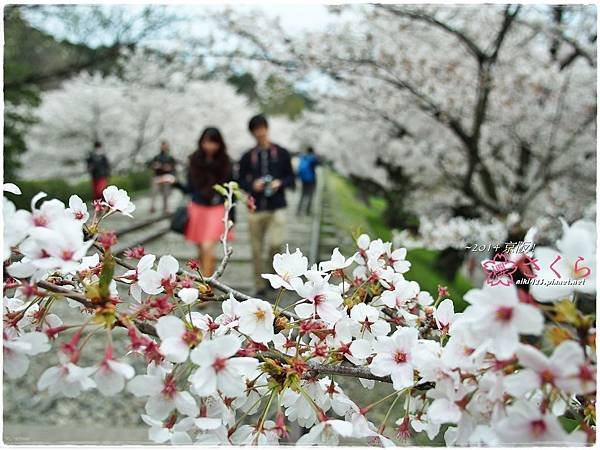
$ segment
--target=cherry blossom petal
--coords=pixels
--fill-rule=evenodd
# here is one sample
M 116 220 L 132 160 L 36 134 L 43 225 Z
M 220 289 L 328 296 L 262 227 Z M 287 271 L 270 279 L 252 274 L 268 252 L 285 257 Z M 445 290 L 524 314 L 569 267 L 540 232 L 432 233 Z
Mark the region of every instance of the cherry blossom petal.
M 173 396 L 175 406 L 180 413 L 190 416 L 196 416 L 199 412 L 199 410 L 195 400 L 190 393 L 186 391 L 178 392 Z
M 177 317 L 173 316 L 162 316 L 157 322 L 156 327 L 156 331 L 159 337 L 163 340 L 169 338 L 180 337 L 184 334 L 185 330 L 185 325 L 182 320 Z
M 180 363 L 185 362 L 189 354 L 189 348 L 187 344 L 179 337 L 170 337 L 163 340 L 160 346 L 160 350 L 167 360 L 176 363 Z
M 199 294 L 199 290 L 195 288 L 182 288 L 177 294 L 179 298 L 184 302 L 182 303 L 189 304 L 187 305 L 194 303 L 198 298 Z
M 160 377 L 156 376 L 146 375 L 139 375 L 134 378 L 128 383 L 128 390 L 136 396 L 140 397 L 145 396 L 152 396 L 157 395 L 163 390 L 164 384 Z
M 157 268 L 157 272 L 161 277 L 161 279 L 169 278 L 171 276 L 176 274 L 179 270 L 179 264 L 177 260 L 173 256 L 169 255 L 165 255 L 160 258 Z
M 158 395 L 149 398 L 146 404 L 145 409 L 148 414 L 152 417 L 156 419 L 161 420 L 165 419 L 169 414 L 175 407 L 175 403 L 173 399 L 166 397 L 163 395 Z

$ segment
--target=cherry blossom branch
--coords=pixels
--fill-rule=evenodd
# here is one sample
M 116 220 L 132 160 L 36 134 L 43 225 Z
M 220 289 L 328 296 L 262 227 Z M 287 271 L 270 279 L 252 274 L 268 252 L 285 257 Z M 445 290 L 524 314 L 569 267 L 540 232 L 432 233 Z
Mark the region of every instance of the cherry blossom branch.
M 384 10 L 394 15 L 424 22 L 437 27 L 453 35 L 466 46 L 467 49 L 475 56 L 477 60 L 481 60 L 485 59 L 487 55 L 485 53 L 472 39 L 463 32 L 457 29 L 429 14 L 423 11 L 404 8 L 399 8 L 392 5 L 387 5 L 376 5 L 376 7 Z
M 573 53 L 567 56 L 560 64 L 560 69 L 562 70 L 570 64 L 577 56 L 581 56 L 587 61 L 590 66 L 595 67 L 596 65 L 596 60 L 591 52 L 584 49 L 576 39 L 568 36 L 561 27 L 553 26 L 555 27 L 547 27 L 542 23 L 519 19 L 518 23 L 529 28 L 534 31 L 542 33 L 555 38 L 559 39 L 573 48 Z
M 251 298 L 256 298 L 235 289 L 227 285 L 212 277 L 204 278 L 200 277 L 200 276 L 185 270 L 180 270 L 179 273 L 187 276 L 199 282 L 205 283 L 213 287 L 226 294 L 231 294 L 238 300 L 247 300 Z M 113 256 L 115 263 L 129 270 L 136 270 L 135 266 L 118 257 Z M 288 311 L 280 311 L 281 314 L 293 320 L 297 320 L 300 318 L 295 314 Z M 229 297 L 223 296 L 206 299 L 204 301 L 225 301 Z M 103 251 L 102 247 L 97 244 L 93 244 L 100 250 Z
M 380 381 L 388 383 L 392 382 L 390 376 L 382 377 L 373 375 L 367 367 L 357 367 L 342 365 L 321 364 L 315 361 L 309 360 L 307 363 L 311 371 L 317 374 L 321 374 L 338 375 L 348 377 L 361 378 L 369 380 Z M 38 286 L 52 292 L 59 293 L 64 296 L 74 300 L 89 308 L 96 306 L 82 294 L 75 293 L 69 290 L 45 281 L 39 281 Z M 135 323 L 138 330 L 145 334 L 157 336 L 156 330 L 152 325 L 145 323 Z M 270 352 L 262 352 L 261 355 L 273 358 L 282 361 L 282 356 L 278 352 L 272 351 Z M 230 289 L 234 295 L 244 299 L 251 298 L 222 284 L 224 289 Z M 118 263 L 117 258 L 114 260 Z M 221 284 L 217 281 L 216 283 Z
M 97 305 L 87 299 L 83 294 L 71 291 L 67 289 L 49 282 L 43 280 L 36 282 L 37 286 L 54 293 L 60 294 L 65 297 L 76 301 L 86 308 L 95 308 Z M 155 328 L 150 324 L 138 322 L 136 320 L 135 325 L 142 333 L 156 337 L 157 335 Z M 125 327 L 127 326 L 118 319 L 115 323 L 119 326 Z
M 313 360 L 305 361 L 309 367 L 311 372 L 316 375 L 333 375 L 370 380 L 388 383 L 392 383 L 391 376 L 377 376 L 371 373 L 368 367 L 352 366 L 340 364 L 339 365 L 319 363 Z M 45 281 L 38 281 L 38 286 L 52 292 L 60 293 L 64 296 L 74 300 L 89 308 L 94 307 L 93 303 L 89 302 L 85 296 Z M 261 352 L 255 355 L 260 358 L 268 357 L 279 361 L 283 363 L 288 363 L 286 355 L 274 350 Z M 152 325 L 145 323 L 135 322 L 135 325 L 140 332 L 156 337 L 157 336 L 156 329 Z M 224 289 L 229 289 L 234 295 L 243 299 L 251 298 L 249 296 L 226 286 L 217 281 Z M 569 404 L 567 409 L 573 414 L 581 414 L 581 405 Z M 418 390 L 427 390 L 432 387 L 431 383 L 422 383 L 414 387 Z M 116 321 L 118 325 L 125 327 L 120 321 Z
M 224 226 L 224 231 L 220 239 L 222 244 L 224 255 L 219 265 L 213 274 L 205 280 L 215 280 L 221 277 L 228 263 L 233 252 L 233 248 L 228 245 L 228 237 L 233 224 L 229 217 L 232 209 L 235 205 L 233 200 L 234 190 L 237 186 L 235 182 L 230 182 L 226 183 L 227 189 L 223 194 L 226 196 L 224 214 L 222 219 Z

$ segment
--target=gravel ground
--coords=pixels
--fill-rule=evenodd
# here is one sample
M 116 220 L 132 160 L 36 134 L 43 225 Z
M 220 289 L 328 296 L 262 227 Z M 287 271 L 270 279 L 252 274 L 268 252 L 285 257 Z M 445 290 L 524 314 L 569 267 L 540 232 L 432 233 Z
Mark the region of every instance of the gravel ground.
M 135 426 L 143 424 L 139 415 L 143 408 L 144 402 L 129 393 L 124 392 L 114 397 L 105 397 L 96 390 L 84 392 L 80 397 L 72 399 L 50 395 L 47 391 L 37 391 L 36 383 L 44 370 L 58 362 L 56 352 L 52 351 L 32 358 L 29 370 L 22 378 L 15 380 L 4 379 L 4 390 L 3 394 L 4 408 L 4 422 L 36 424 L 66 425 L 75 423 L 84 425 Z M 86 367 L 101 359 L 104 353 L 105 339 L 91 339 L 82 354 L 80 365 Z M 122 332 L 115 332 L 114 344 L 117 350 L 117 354 L 121 355 L 126 335 Z M 141 357 L 128 358 L 128 362 L 134 365 L 137 373 L 145 373 L 144 364 Z

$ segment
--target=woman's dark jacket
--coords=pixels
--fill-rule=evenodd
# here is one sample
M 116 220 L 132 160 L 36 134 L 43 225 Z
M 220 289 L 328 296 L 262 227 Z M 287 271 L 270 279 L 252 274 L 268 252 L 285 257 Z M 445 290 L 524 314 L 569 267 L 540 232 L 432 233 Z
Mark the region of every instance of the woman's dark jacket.
M 201 175 L 209 179 L 203 183 L 203 188 L 199 188 L 192 177 L 192 169 L 188 168 L 185 183 L 176 182 L 175 186 L 190 196 L 193 203 L 206 206 L 222 205 L 225 201 L 225 197 L 212 188 L 216 184 L 221 184 L 233 180 L 232 164 L 229 162 L 229 168 L 224 176 L 218 176 L 217 172 L 209 163 L 204 169 Z M 235 207 L 230 211 L 230 219 L 234 221 L 235 211 Z

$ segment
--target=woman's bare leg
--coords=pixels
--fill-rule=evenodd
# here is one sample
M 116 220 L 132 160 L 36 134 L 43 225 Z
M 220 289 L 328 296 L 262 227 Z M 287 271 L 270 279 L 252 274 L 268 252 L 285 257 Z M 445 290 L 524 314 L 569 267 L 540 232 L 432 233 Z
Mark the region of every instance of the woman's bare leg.
M 199 265 L 200 271 L 202 274 L 204 272 L 203 269 L 202 263 L 204 254 L 203 253 L 203 249 L 202 244 L 197 244 L 198 257 L 197 260 Z
M 214 273 L 216 266 L 216 260 L 214 254 L 215 242 L 207 242 L 200 245 L 200 259 L 199 259 L 203 276 L 209 277 Z

